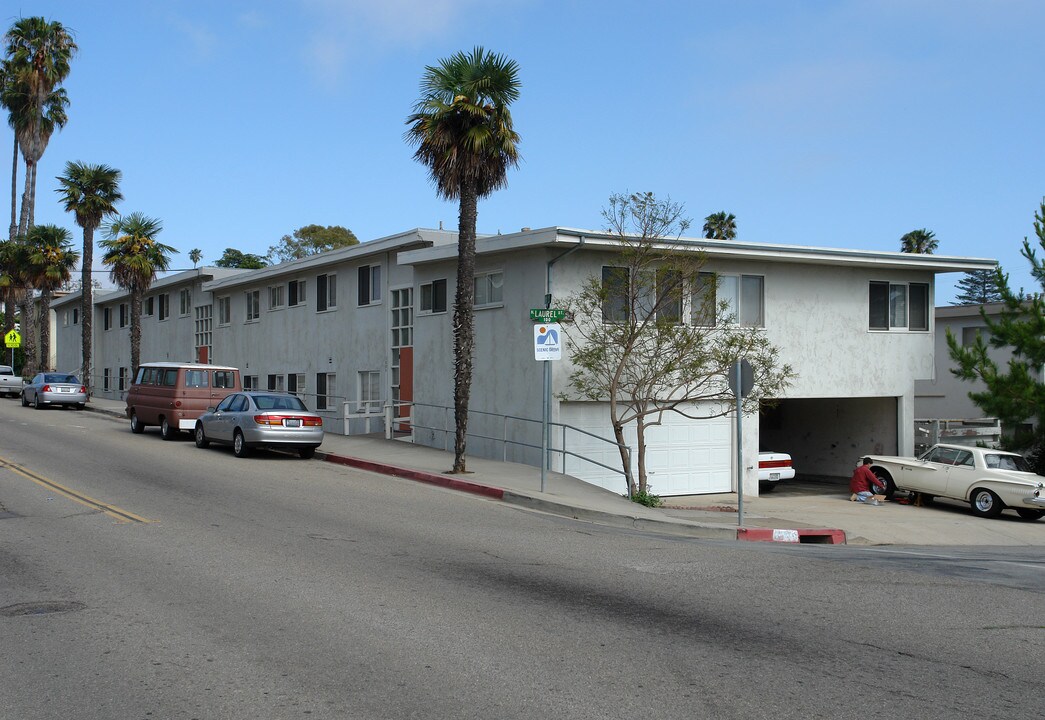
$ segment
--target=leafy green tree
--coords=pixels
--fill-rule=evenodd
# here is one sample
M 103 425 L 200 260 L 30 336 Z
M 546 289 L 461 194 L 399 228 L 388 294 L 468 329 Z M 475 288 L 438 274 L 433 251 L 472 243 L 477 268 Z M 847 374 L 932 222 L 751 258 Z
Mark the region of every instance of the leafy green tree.
M 255 254 L 246 254 L 234 248 L 226 248 L 223 254 L 219 260 L 215 262 L 215 266 L 225 268 L 259 269 L 268 266 L 266 259 Z
M 293 235 L 284 235 L 278 244 L 270 247 L 268 255 L 269 259 L 276 263 L 281 263 L 310 256 L 330 250 L 356 245 L 359 241 L 352 231 L 341 226 L 325 226 L 310 224 L 293 231 Z
M 717 239 L 732 240 L 736 238 L 737 231 L 736 220 L 734 214 L 723 212 L 714 213 L 706 217 L 703 228 L 704 238 Z
M 81 256 L 73 248 L 70 231 L 56 225 L 46 224 L 34 226 L 28 236 L 30 271 L 34 287 L 41 291 L 40 318 L 39 360 L 36 367 L 36 372 L 44 372 L 51 369 L 49 365 L 50 351 L 50 306 L 54 291 L 70 280 L 72 271 Z
M 189 258 L 193 263 L 194 270 L 198 264 L 201 260 L 203 255 L 202 250 L 198 248 L 192 248 L 188 254 Z
M 11 114 L 11 122 L 26 165 L 26 179 L 19 225 L 19 234 L 26 235 L 34 216 L 36 166 L 43 154 L 53 131 L 65 124 L 68 99 L 60 84 L 69 75 L 71 59 L 78 48 L 70 33 L 61 23 L 37 16 L 17 19 L 5 36 L 6 49 L 5 76 L 8 84 L 2 100 Z
M 930 254 L 934 253 L 938 246 L 938 239 L 936 239 L 934 233 L 923 228 L 909 232 L 901 237 L 901 252 L 919 254 Z
M 980 305 L 999 302 L 1003 299 L 998 288 L 997 272 L 989 270 L 967 271 L 957 285 L 957 289 L 961 291 L 957 296 L 953 305 Z
M 714 276 L 703 272 L 706 258 L 691 245 L 685 247 L 678 241 L 689 225 L 679 204 L 657 198 L 651 193 L 612 196 L 603 215 L 620 246 L 610 275 L 590 276 L 577 292 L 559 301 L 567 311 L 564 327 L 571 362 L 570 389 L 582 399 L 608 403 L 611 424 L 633 497 L 647 497 L 650 492 L 646 459 L 646 429 L 660 424 L 664 413 L 677 413 L 693 418 L 693 408 L 699 408 L 703 418 L 730 414 L 734 407 L 727 377 L 736 362 L 746 358 L 753 367 L 755 382 L 752 393 L 743 401 L 747 410 L 757 413 L 760 398 L 778 396 L 794 375 L 791 366 L 780 364 L 777 351 L 761 329 L 740 324 L 727 302 L 717 303 Z M 625 427 L 635 423 L 637 479 L 631 475 L 632 459 L 625 445 Z
M 452 473 L 466 473 L 466 440 L 474 345 L 474 311 L 475 246 L 478 200 L 507 185 L 507 171 L 519 163 L 519 135 L 515 132 L 509 107 L 519 96 L 520 86 L 517 62 L 477 47 L 469 54 L 460 52 L 441 60 L 437 66 L 427 66 L 421 80 L 421 95 L 408 119 L 407 142 L 417 147 L 414 158 L 427 167 L 440 198 L 459 201 L 458 264 L 454 310 L 454 371 L 455 455 Z
M 968 393 L 971 400 L 989 416 L 998 417 L 1007 427 L 1016 428 L 1032 419 L 1037 423 L 1032 435 L 1015 435 L 1011 440 L 1016 449 L 1035 448 L 1039 471 L 1045 469 L 1045 383 L 1041 373 L 1045 367 L 1045 263 L 1037 256 L 1037 250 L 1025 237 L 1021 253 L 1031 265 L 1031 273 L 1043 291 L 1031 294 L 1009 289 L 1008 276 L 998 269 L 997 282 L 1003 305 L 1002 312 L 993 319 L 981 308 L 981 313 L 987 326 L 987 342 L 981 334 L 971 346 L 963 347 L 960 340 L 948 331 L 947 340 L 951 358 L 958 366 L 951 372 L 962 380 L 983 382 L 985 389 Z M 1038 248 L 1045 251 L 1045 200 L 1035 215 L 1034 225 Z M 988 345 L 992 348 L 1007 348 L 1013 355 L 1005 368 L 1001 367 L 989 356 Z
M 171 255 L 177 252 L 174 248 L 158 242 L 155 238 L 162 230 L 161 221 L 136 212 L 118 218 L 108 224 L 106 230 L 107 238 L 100 243 L 105 252 L 101 262 L 109 268 L 112 281 L 129 293 L 131 309 L 131 325 L 130 329 L 132 377 L 136 375 L 140 362 L 141 314 L 144 295 L 150 287 L 158 272 L 169 270 Z
M 116 214 L 116 204 L 124 198 L 119 189 L 121 171 L 103 164 L 91 164 L 70 161 L 66 164 L 64 173 L 56 178 L 60 184 L 56 191 L 65 210 L 73 213 L 77 224 L 83 229 L 83 247 L 80 289 L 82 294 L 80 304 L 82 359 L 81 377 L 90 392 L 92 388 L 93 293 L 94 283 L 92 274 L 94 250 L 94 234 L 106 217 Z

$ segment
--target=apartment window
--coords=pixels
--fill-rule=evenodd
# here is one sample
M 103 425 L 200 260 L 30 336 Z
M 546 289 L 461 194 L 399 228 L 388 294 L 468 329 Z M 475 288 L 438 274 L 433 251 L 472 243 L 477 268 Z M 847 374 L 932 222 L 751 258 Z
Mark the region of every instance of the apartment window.
M 179 310 L 179 314 L 182 316 L 187 316 L 191 314 L 192 306 L 192 301 L 191 290 L 187 288 L 180 289 L 179 298 L 180 305 Z
M 656 318 L 658 322 L 681 324 L 682 318 L 683 279 L 677 271 L 666 269 L 656 271 Z
M 985 326 L 962 327 L 962 347 L 968 347 L 973 346 L 976 342 L 977 338 L 982 336 L 986 338 L 987 334 L 987 327 Z
M 169 316 L 169 294 L 164 293 L 157 296 L 158 304 L 158 321 L 165 321 Z
M 119 306 L 119 327 L 121 328 L 126 327 L 129 323 L 129 306 L 125 303 L 121 303 Z
M 625 322 L 628 318 L 630 285 L 629 270 L 625 267 L 603 266 L 602 271 L 602 284 L 605 295 L 603 302 L 603 322 Z
M 333 373 L 318 373 L 316 377 L 316 392 L 317 396 L 316 405 L 317 410 L 336 409 L 336 403 L 335 399 L 336 391 L 336 375 Z
M 360 400 L 359 408 L 359 412 L 375 413 L 381 411 L 381 394 L 380 371 L 359 371 L 358 376 L 359 387 L 358 390 L 358 396 Z
M 125 367 L 120 367 L 118 373 L 118 390 L 122 392 L 123 391 L 127 390 L 127 381 L 129 374 L 129 369 Z
M 419 314 L 424 314 L 445 313 L 447 309 L 447 279 L 440 279 L 420 286 L 420 299 Z
M 112 327 L 112 309 L 108 307 L 103 309 L 103 330 L 109 331 Z
M 243 376 L 243 386 L 244 390 L 256 390 L 259 388 L 258 383 L 258 376 L 254 375 Z
M 717 279 L 714 273 L 706 272 L 700 272 L 696 280 L 692 300 L 691 312 L 692 322 L 695 326 L 714 327 L 717 323 L 718 310 L 717 289 Z
M 74 308 L 72 311 L 72 324 L 79 324 L 79 308 Z
M 246 306 L 246 322 L 254 322 L 258 320 L 260 316 L 260 290 L 253 290 L 245 292 Z
M 63 326 L 68 326 L 70 323 L 70 310 L 69 312 L 68 310 L 64 312 L 63 317 Z
M 143 316 L 153 316 L 155 313 L 155 296 L 149 296 L 144 299 L 143 304 Z
M 111 368 L 103 368 L 103 391 L 108 392 L 111 390 L 112 380 L 112 375 Z
M 281 284 L 281 285 L 272 286 L 268 288 L 269 292 L 269 304 L 270 310 L 282 309 L 285 305 L 285 286 Z
M 913 331 L 927 331 L 929 327 L 929 285 L 925 283 L 892 283 L 872 280 L 869 285 L 869 330 L 890 330 L 907 329 Z
M 287 391 L 294 394 L 304 394 L 306 391 L 306 375 L 303 373 L 292 373 L 287 375 Z
M 358 306 L 364 306 L 368 305 L 381 301 L 381 266 L 377 265 L 370 265 L 358 267 Z
M 213 328 L 212 305 L 202 305 L 195 308 L 194 329 L 194 334 L 196 346 L 196 361 L 204 363 L 208 362 L 211 356 L 213 344 L 212 328 Z
M 281 392 L 284 391 L 284 379 L 283 375 L 277 374 L 270 374 L 268 377 L 268 390 Z
M 229 325 L 231 321 L 231 298 L 227 296 L 217 298 L 218 310 L 218 325 Z
M 337 305 L 336 298 L 336 274 L 325 274 L 317 276 L 317 311 L 325 311 L 335 309 Z
M 474 307 L 482 307 L 499 306 L 503 304 L 503 271 L 476 274 L 474 285 Z
M 305 303 L 306 299 L 306 288 L 304 280 L 289 281 L 287 286 L 288 300 L 288 306 L 292 307 Z

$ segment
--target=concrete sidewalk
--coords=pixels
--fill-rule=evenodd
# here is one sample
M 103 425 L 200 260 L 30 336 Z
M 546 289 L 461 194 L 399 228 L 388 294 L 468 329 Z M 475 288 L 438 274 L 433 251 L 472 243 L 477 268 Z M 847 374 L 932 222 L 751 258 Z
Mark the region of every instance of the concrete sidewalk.
M 469 457 L 467 475 L 448 475 L 454 454 L 400 440 L 389 440 L 376 436 L 348 436 L 327 434 L 316 456 L 327 461 L 485 496 L 534 510 L 602 524 L 696 537 L 729 540 L 738 539 L 885 545 L 1045 545 L 1045 521 L 1026 522 L 1007 512 L 996 521 L 973 517 L 966 506 L 943 504 L 922 509 L 890 502 L 878 508 L 850 502 L 845 488 L 827 488 L 824 494 L 789 495 L 783 492 L 745 499 L 743 528 L 737 525 L 737 496 L 733 494 L 665 498 L 666 507 L 654 509 L 635 504 L 625 497 L 563 474 L 548 472 L 545 491 L 541 492 L 540 469 L 532 466 Z M 125 420 L 123 402 L 92 398 L 87 409 Z

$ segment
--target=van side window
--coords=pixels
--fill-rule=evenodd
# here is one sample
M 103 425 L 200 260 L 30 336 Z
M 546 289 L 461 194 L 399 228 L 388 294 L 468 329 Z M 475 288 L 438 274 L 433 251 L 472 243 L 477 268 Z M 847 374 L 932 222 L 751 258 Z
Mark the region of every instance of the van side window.
M 232 371 L 214 371 L 214 388 L 235 388 L 235 373 Z
M 186 387 L 197 388 L 205 388 L 209 386 L 209 373 L 204 370 L 186 370 Z
M 142 367 L 144 368 L 139 368 L 136 379 L 134 382 L 135 384 L 139 384 L 143 383 L 147 372 L 151 369 L 147 368 Z
M 162 385 L 172 387 L 176 386 L 178 370 L 174 368 L 165 370 L 162 380 Z

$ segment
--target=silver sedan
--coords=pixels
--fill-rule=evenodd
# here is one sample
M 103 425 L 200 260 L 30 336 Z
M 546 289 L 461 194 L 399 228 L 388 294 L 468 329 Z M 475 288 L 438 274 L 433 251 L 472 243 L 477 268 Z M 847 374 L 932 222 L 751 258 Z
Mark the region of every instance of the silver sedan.
M 247 457 L 256 447 L 273 447 L 297 451 L 301 458 L 311 458 L 323 439 L 323 421 L 320 416 L 309 411 L 299 398 L 291 394 L 277 392 L 249 391 L 229 395 L 216 406 L 199 417 L 195 425 L 195 442 L 198 448 L 206 448 L 211 442 L 231 445 L 236 457 Z
M 60 405 L 73 406 L 80 410 L 84 409 L 87 399 L 87 392 L 86 388 L 75 375 L 60 373 L 39 373 L 21 390 L 21 403 L 23 407 L 32 406 L 37 409 L 43 409 L 43 407 Z

